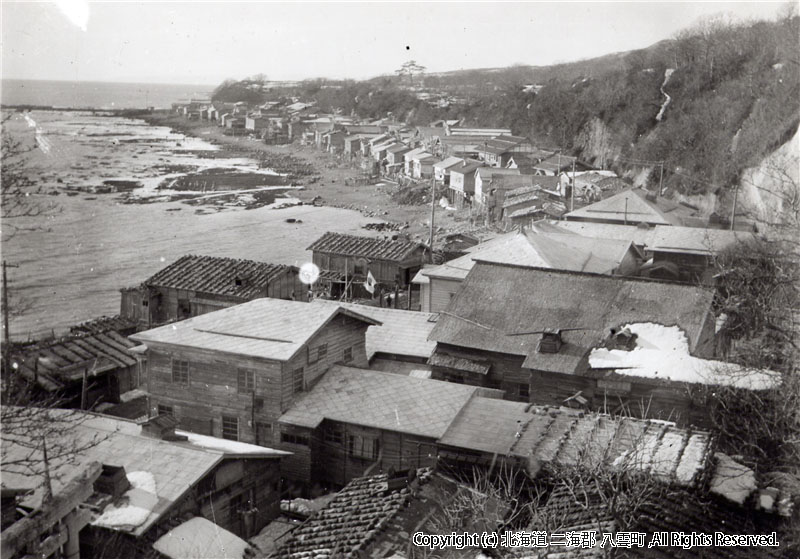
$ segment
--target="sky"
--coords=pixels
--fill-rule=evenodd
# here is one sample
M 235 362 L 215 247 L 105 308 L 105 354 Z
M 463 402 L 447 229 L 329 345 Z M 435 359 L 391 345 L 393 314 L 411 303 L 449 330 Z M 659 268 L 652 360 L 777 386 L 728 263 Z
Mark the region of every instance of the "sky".
M 439 3 L 271 2 L 87 2 L 80 0 L 63 0 L 59 2 L 0 2 L 2 25 L 2 78 L 86 81 L 216 84 L 227 78 L 239 79 L 262 73 L 272 80 L 294 80 L 319 77 L 361 79 L 394 72 L 403 62 L 414 59 L 431 72 L 525 64 L 542 65 L 577 60 L 649 46 L 710 15 L 724 13 L 739 19 L 772 19 L 787 2 L 443 2 Z

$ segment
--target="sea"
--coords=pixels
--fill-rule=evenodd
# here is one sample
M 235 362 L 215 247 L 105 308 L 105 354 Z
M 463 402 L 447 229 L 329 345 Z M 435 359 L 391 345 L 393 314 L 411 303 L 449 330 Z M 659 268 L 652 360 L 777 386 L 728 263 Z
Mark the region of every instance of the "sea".
M 119 313 L 121 288 L 137 285 L 184 254 L 203 254 L 299 265 L 310 260 L 306 247 L 326 231 L 357 233 L 368 222 L 377 221 L 348 210 L 298 204 L 293 187 L 276 189 L 271 203 L 249 210 L 245 194 L 229 202 L 206 205 L 202 202 L 218 193 L 170 191 L 171 181 L 185 174 L 213 170 L 236 173 L 275 175 L 272 169 L 261 169 L 255 161 L 210 153 L 219 148 L 201 138 L 188 137 L 138 119 L 110 116 L 88 110 L 74 112 L 63 105 L 58 110 L 4 111 L 4 132 L 31 149 L 21 156 L 25 173 L 36 186 L 28 200 L 43 212 L 36 216 L 2 221 L 2 257 L 7 263 L 11 338 L 19 341 L 64 334 L 73 325 L 95 318 Z M 3 103 L 54 106 L 54 99 L 71 100 L 68 108 L 134 107 L 142 88 L 154 95 L 141 103 L 161 103 L 166 106 L 183 95 L 192 95 L 190 87 L 135 84 L 123 84 L 79 84 L 63 82 L 31 82 L 9 94 L 3 80 Z M 126 192 L 109 191 L 108 184 L 132 184 Z M 187 205 L 185 197 L 195 198 L 199 205 Z

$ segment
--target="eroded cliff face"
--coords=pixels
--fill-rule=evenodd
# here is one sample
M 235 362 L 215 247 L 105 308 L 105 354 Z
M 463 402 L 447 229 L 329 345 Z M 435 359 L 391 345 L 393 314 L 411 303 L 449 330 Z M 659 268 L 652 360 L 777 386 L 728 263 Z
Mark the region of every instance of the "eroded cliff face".
M 763 160 L 761 165 L 744 170 L 739 188 L 739 199 L 742 209 L 759 221 L 770 224 L 798 225 L 798 211 L 800 211 L 800 129 L 798 129 L 792 138 Z

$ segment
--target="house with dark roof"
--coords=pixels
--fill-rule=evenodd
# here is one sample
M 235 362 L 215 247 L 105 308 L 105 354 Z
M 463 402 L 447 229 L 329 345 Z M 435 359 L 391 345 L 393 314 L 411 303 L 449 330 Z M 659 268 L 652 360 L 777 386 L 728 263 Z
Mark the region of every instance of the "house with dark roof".
M 10 359 L 13 369 L 34 387 L 34 393 L 51 398 L 58 398 L 62 406 L 89 410 L 99 403 L 120 403 L 120 395 L 139 386 L 140 382 L 140 371 L 135 354 L 130 351 L 136 344 L 110 327 L 103 328 L 101 324 L 88 325 L 82 330 L 59 338 L 15 345 L 11 349 Z
M 386 471 L 430 466 L 436 463 L 436 442 L 445 432 L 467 402 L 475 395 L 501 396 L 499 391 L 384 372 L 337 365 L 324 374 L 317 384 L 293 403 L 277 421 L 280 440 L 277 447 L 294 453 L 284 461 L 284 476 L 302 483 L 316 482 L 340 486 L 373 470 Z
M 289 299 L 294 295 L 299 298 L 307 289 L 299 280 L 298 267 L 249 260 L 197 255 L 185 255 L 146 280 L 138 287 L 121 289 L 121 316 L 138 322 L 141 329 L 172 321 L 188 318 L 262 297 Z
M 436 313 L 446 310 L 451 301 L 455 297 L 477 260 L 500 263 L 516 264 L 524 267 L 546 268 L 603 274 L 631 275 L 636 272 L 642 255 L 631 242 L 593 238 L 561 233 L 543 233 L 533 229 L 524 229 L 501 235 L 467 249 L 466 254 L 437 266 L 423 268 L 414 281 L 420 284 L 420 302 L 423 311 Z
M 540 404 L 578 403 L 591 409 L 629 408 L 632 414 L 646 408 L 650 417 L 689 418 L 705 410 L 696 410 L 684 388 L 658 378 L 618 377 L 589 369 L 589 353 L 600 343 L 626 344 L 626 340 L 617 336 L 623 325 L 638 322 L 677 326 L 685 334 L 688 354 L 702 358 L 713 357 L 715 342 L 715 319 L 712 307 L 714 291 L 697 286 L 550 269 L 527 268 L 514 264 L 485 262 L 476 257 L 476 263 L 446 310 L 441 312 L 430 337 L 438 344 L 429 362 L 433 366 L 434 377 L 503 389 L 507 398 Z
M 172 418 L 159 417 L 142 424 L 88 413 L 65 410 L 29 410 L 18 419 L 29 424 L 27 429 L 20 428 L 17 438 L 3 440 L 4 465 L 2 486 L 26 491 L 16 498 L 17 523 L 31 518 L 36 524 L 63 506 L 62 498 L 75 494 L 75 479 L 82 482 L 79 493 L 80 515 L 88 525 L 80 533 L 80 551 L 90 558 L 104 552 L 112 556 L 153 557 L 151 544 L 172 527 L 191 517 L 203 517 L 242 537 L 251 537 L 277 515 L 279 510 L 280 460 L 289 454 L 271 448 L 222 440 L 175 430 Z M 44 438 L 50 451 L 47 472 L 42 468 L 24 468 L 26 461 L 43 461 L 39 438 Z M 14 557 L 7 547 L 7 534 L 3 531 L 3 556 Z M 58 534 L 53 539 L 59 540 L 56 550 L 65 542 Z M 38 550 L 37 557 L 49 555 Z M 55 449 L 75 449 L 69 453 Z M 68 547 L 77 548 L 76 541 Z
M 572 170 L 579 171 L 587 171 L 594 168 L 587 163 L 580 160 L 576 157 L 558 153 L 556 153 L 545 159 L 544 159 L 533 165 L 534 174 L 547 175 L 558 175 L 563 172 Z
M 361 296 L 368 297 L 372 295 L 362 288 L 369 271 L 380 286 L 387 289 L 402 288 L 408 286 L 415 274 L 429 258 L 429 251 L 423 244 L 407 240 L 391 240 L 328 232 L 307 247 L 312 253 L 313 263 L 324 272 L 333 296 L 337 296 L 347 289 L 350 294 L 357 287 Z
M 273 444 L 273 427 L 278 418 L 334 364 L 345 363 L 361 367 L 367 366 L 365 340 L 367 328 L 380 322 L 352 310 L 336 305 L 315 305 L 297 301 L 263 298 L 135 334 L 130 338 L 139 343 L 147 361 L 146 379 L 151 414 L 169 415 L 177 419 L 180 428 L 202 434 L 258 444 Z

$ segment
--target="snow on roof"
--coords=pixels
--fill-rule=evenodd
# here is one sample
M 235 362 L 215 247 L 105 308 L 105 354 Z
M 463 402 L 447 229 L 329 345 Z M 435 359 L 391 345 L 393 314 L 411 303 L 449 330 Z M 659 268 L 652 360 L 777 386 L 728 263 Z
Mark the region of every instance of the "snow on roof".
M 185 436 L 188 438 L 188 443 L 204 449 L 223 452 L 227 455 L 234 454 L 243 454 L 281 456 L 293 454 L 292 453 L 256 445 L 214 437 L 176 430 L 176 435 Z
M 201 517 L 195 517 L 172 529 L 153 544 L 155 550 L 171 559 L 243 559 L 249 544 L 234 534 L 206 519 Z
M 737 462 L 725 454 L 719 452 L 714 455 L 717 462 L 710 484 L 710 491 L 741 505 L 756 488 L 756 481 L 754 472 L 749 468 Z
M 94 525 L 112 528 L 121 528 L 131 530 L 144 524 L 153 513 L 159 499 L 156 489 L 156 482 L 152 473 L 144 471 L 128 472 L 126 476 L 132 487 L 123 496 L 121 503 L 109 505 L 98 518 L 90 523 Z
M 613 369 L 618 374 L 640 377 L 712 385 L 719 385 L 758 390 L 772 388 L 779 384 L 780 376 L 775 372 L 763 370 L 752 370 L 733 364 L 697 358 L 690 355 L 687 337 L 679 326 L 667 326 L 651 323 L 633 323 L 622 327 L 637 335 L 636 348 L 631 351 L 594 348 L 589 355 L 589 365 L 595 369 Z

